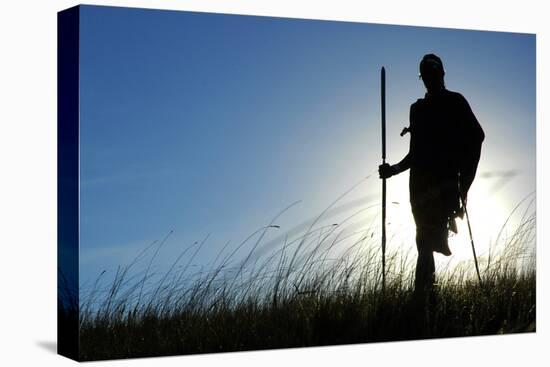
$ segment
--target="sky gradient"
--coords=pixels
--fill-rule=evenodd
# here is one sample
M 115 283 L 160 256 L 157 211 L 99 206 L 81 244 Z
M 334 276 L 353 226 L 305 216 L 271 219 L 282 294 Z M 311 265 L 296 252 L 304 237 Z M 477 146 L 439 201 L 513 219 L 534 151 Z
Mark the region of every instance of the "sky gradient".
M 445 68 L 447 89 L 463 93 L 486 133 L 478 174 L 471 191 L 471 214 L 475 232 L 484 242 L 496 229 L 486 227 L 499 225 L 519 200 L 535 190 L 535 36 L 531 34 L 444 29 L 341 22 L 87 6 L 81 6 L 80 55 L 80 284 L 129 261 L 146 245 L 174 230 L 158 263 L 168 263 L 182 246 L 210 237 L 195 262 L 206 263 L 229 241 L 237 243 L 272 219 L 278 212 L 297 200 L 301 200 L 276 222 L 282 227 L 267 239 L 273 239 L 311 220 L 351 186 L 361 182 L 342 202 L 350 204 L 326 220 L 335 222 L 361 208 L 380 203 L 380 182 L 375 171 L 380 163 L 380 67 L 385 66 L 387 75 L 387 160 L 394 164 L 407 153 L 409 139 L 398 134 L 408 124 L 409 106 L 426 92 L 418 76 L 418 63 L 424 54 L 434 52 L 442 58 Z M 403 228 L 402 237 L 392 242 L 413 244 L 412 219 L 408 205 L 408 172 L 388 181 L 388 202 L 396 202 L 388 210 L 389 232 Z M 363 224 L 379 213 L 377 208 L 359 219 Z M 510 179 L 499 185 L 498 173 L 508 172 Z M 486 221 L 488 207 L 494 212 L 494 219 Z

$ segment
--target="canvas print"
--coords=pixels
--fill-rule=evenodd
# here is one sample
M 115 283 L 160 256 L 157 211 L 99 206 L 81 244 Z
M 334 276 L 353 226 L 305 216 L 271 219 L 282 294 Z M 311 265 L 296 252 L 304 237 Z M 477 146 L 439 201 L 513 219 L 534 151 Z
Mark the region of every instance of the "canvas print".
M 58 13 L 58 353 L 82 361 L 348 344 L 536 332 L 536 209 L 535 164 L 536 116 L 535 71 L 536 35 L 518 33 L 98 6 L 77 6 Z

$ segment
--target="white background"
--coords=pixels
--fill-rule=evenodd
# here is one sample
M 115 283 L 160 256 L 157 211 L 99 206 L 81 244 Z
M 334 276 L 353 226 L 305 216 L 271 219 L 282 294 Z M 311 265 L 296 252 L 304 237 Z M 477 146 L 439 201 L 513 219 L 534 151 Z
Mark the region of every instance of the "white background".
M 32 365 L 67 365 L 75 363 L 55 354 L 56 328 L 56 12 L 78 3 L 70 1 L 3 1 L 0 10 L 0 307 L 0 364 L 4 366 Z M 155 1 L 92 1 L 88 4 L 98 4 L 337 20 L 537 33 L 537 227 L 538 235 L 537 334 L 370 344 L 352 346 L 225 354 L 101 362 L 105 365 L 177 365 L 270 366 L 308 364 L 327 366 L 340 365 L 383 365 L 462 366 L 466 364 L 498 366 L 536 366 L 548 363 L 550 341 L 548 328 L 547 299 L 548 263 L 544 247 L 546 236 L 547 193 L 544 188 L 546 176 L 548 128 L 543 125 L 548 119 L 548 103 L 549 33 L 542 1 L 456 1 L 451 4 L 443 1 L 303 1 L 271 0 L 241 1 L 231 0 Z

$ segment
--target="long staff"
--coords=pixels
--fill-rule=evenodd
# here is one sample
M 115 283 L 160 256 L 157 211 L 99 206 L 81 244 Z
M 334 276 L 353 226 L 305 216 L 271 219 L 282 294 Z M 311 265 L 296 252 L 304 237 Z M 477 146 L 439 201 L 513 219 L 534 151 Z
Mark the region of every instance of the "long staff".
M 479 283 L 481 288 L 483 288 L 483 284 L 482 279 L 480 273 L 478 261 L 474 243 L 473 235 L 470 222 L 470 218 L 467 209 L 466 205 L 466 201 L 459 184 L 459 192 L 461 203 L 465 213 L 466 217 L 467 224 L 470 237 L 471 244 L 473 255 L 475 267 Z
M 384 177 L 382 180 L 382 286 L 385 290 L 386 277 L 385 268 L 386 238 L 386 180 Z M 382 147 L 382 163 L 385 164 L 386 154 L 386 119 L 385 108 L 386 110 L 385 101 L 385 69 L 386 68 L 382 67 L 381 72 L 381 113 Z

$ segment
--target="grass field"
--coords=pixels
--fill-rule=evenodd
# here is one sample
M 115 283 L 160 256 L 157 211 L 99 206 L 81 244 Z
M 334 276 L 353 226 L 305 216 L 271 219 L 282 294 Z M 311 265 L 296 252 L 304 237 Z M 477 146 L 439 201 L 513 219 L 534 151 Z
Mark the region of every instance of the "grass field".
M 268 230 L 277 229 L 275 221 L 253 233 L 237 247 L 228 251 L 222 250 L 209 268 L 193 273 L 191 263 L 207 238 L 184 249 L 166 272 L 160 274 L 152 272 L 152 263 L 168 237 L 145 248 L 129 265 L 119 268 L 107 287 L 102 285 L 102 273 L 79 303 L 79 309 L 62 313 L 60 317 L 74 318 L 78 311 L 80 342 L 79 359 L 90 360 L 314 346 L 427 338 L 501 334 L 536 331 L 536 279 L 534 254 L 527 253 L 526 245 L 535 241 L 535 213 L 526 209 L 510 235 L 500 237 L 500 252 L 479 259 L 483 284 L 478 283 L 472 262 L 444 269 L 438 269 L 436 289 L 430 299 L 424 302 L 413 296 L 413 269 L 398 250 L 387 255 L 387 285 L 382 288 L 379 243 L 370 235 L 346 236 L 339 225 L 316 227 L 316 221 L 301 235 L 291 240 L 285 239 L 273 252 L 261 257 L 254 256 Z M 236 261 L 235 256 L 244 245 L 250 246 L 248 254 Z M 145 263 L 144 269 L 134 274 L 131 269 L 139 262 Z M 346 249 L 334 257 L 334 250 L 338 245 Z

